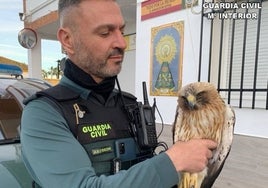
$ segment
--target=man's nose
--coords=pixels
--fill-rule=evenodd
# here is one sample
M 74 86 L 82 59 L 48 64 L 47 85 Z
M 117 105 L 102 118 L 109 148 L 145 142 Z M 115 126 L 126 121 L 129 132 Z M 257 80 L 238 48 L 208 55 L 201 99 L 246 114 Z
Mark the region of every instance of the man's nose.
M 119 32 L 116 32 L 116 35 L 114 43 L 114 47 L 117 48 L 124 49 L 122 50 L 126 49 L 127 45 L 126 41 L 121 31 L 117 31 Z

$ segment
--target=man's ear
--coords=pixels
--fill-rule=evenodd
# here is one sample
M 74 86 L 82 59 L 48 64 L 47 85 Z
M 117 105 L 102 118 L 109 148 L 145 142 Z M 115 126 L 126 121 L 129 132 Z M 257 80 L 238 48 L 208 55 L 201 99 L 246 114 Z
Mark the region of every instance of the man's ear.
M 57 37 L 60 42 L 62 46 L 62 47 L 67 54 L 70 55 L 74 54 L 74 52 L 73 48 L 74 48 L 73 44 L 73 40 L 71 30 L 68 28 L 59 28 L 58 32 L 57 33 Z

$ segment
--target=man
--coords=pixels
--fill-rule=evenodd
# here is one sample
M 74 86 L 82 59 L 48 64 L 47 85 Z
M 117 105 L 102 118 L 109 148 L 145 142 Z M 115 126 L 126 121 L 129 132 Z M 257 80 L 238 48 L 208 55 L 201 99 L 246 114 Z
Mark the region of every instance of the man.
M 60 26 L 57 36 L 68 56 L 63 78 L 61 79 L 60 84 L 47 92 L 40 94 L 38 98 L 29 102 L 23 111 L 21 137 L 23 158 L 27 168 L 36 183 L 42 187 L 55 188 L 97 187 L 166 188 L 171 187 L 178 182 L 182 171 L 197 172 L 204 169 L 212 155 L 211 151 L 216 147 L 216 143 L 209 140 L 193 140 L 185 143 L 181 142 L 175 143 L 168 151 L 138 163 L 129 165 L 125 170 L 110 172 L 108 166 L 112 166 L 110 158 L 115 156 L 115 148 L 110 144 L 118 141 L 117 137 L 129 140 L 130 135 L 127 116 L 122 108 L 119 93 L 114 91 L 115 80 L 121 69 L 126 43 L 123 37 L 125 24 L 118 4 L 112 0 L 59 0 L 59 10 Z M 127 104 L 133 104 L 133 97 L 127 94 L 123 95 Z

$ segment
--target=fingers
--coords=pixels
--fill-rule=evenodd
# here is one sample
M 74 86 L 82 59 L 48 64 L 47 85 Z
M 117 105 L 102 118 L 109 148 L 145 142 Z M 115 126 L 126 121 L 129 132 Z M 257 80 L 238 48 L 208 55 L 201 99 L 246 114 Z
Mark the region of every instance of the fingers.
M 211 150 L 207 150 L 207 156 L 206 154 L 207 159 L 211 159 L 213 155 L 212 151 Z
M 177 171 L 198 172 L 202 170 L 206 167 L 209 162 L 209 161 L 213 156 L 213 150 L 217 147 L 217 143 L 211 140 L 205 139 L 193 139 L 186 142 L 177 141 L 179 142 L 177 142 L 166 152 L 170 158 L 177 170 Z
M 217 145 L 218 146 L 217 142 L 211 140 L 205 139 L 204 140 L 206 141 L 208 149 L 212 150 L 216 149 Z
M 208 160 L 212 158 L 213 156 L 213 150 L 217 148 L 218 145 L 217 142 L 211 140 L 205 139 L 204 140 L 206 144 L 207 150 L 207 154 L 206 155 Z

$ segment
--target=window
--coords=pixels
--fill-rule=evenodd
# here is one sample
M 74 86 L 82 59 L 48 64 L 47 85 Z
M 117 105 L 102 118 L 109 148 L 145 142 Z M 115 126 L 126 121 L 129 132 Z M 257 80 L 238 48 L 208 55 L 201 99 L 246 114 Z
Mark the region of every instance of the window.
M 5 98 L 1 97 L 0 102 L 0 107 L 1 105 L 0 112 L 0 132 L 1 130 L 0 139 L 2 136 L 2 139 L 12 139 L 18 137 L 18 128 L 20 124 L 21 114 L 22 112 L 15 99 L 10 96 L 5 96 Z
M 268 55 L 268 3 L 267 1 L 262 4 L 261 15 L 257 15 L 261 18 L 259 33 L 258 30 L 258 19 L 247 19 L 249 20 L 241 19 L 236 19 L 234 25 L 232 21 L 229 22 L 229 27 L 226 27 L 226 32 L 229 33 L 228 50 L 226 61 L 227 67 L 227 75 L 229 75 L 232 69 L 231 76 L 226 76 L 226 84 L 231 83 L 231 89 L 234 89 L 230 96 L 232 105 L 242 107 L 265 108 L 266 104 L 268 75 L 268 61 L 267 63 Z M 246 11 L 251 12 L 258 12 L 258 9 L 238 9 L 235 11 L 245 13 Z
M 241 108 L 259 108 L 268 110 L 268 47 L 268 1 L 258 0 L 262 8 L 234 9 L 224 9 L 214 10 L 210 9 L 209 12 L 203 12 L 203 17 L 204 23 L 201 21 L 201 30 L 204 34 L 201 35 L 200 51 L 199 74 L 198 80 L 201 81 L 202 72 L 204 75 L 204 68 L 208 66 L 208 81 L 214 83 L 222 96 L 226 99 L 227 102 L 233 106 Z M 231 19 L 233 18 L 220 19 L 220 14 L 224 14 L 241 13 L 257 15 L 257 19 L 237 19 L 239 18 Z M 211 13 L 215 13 L 216 17 L 212 19 L 207 16 Z M 202 39 L 206 37 L 211 39 L 207 40 Z M 258 1 L 248 0 L 255 3 Z

